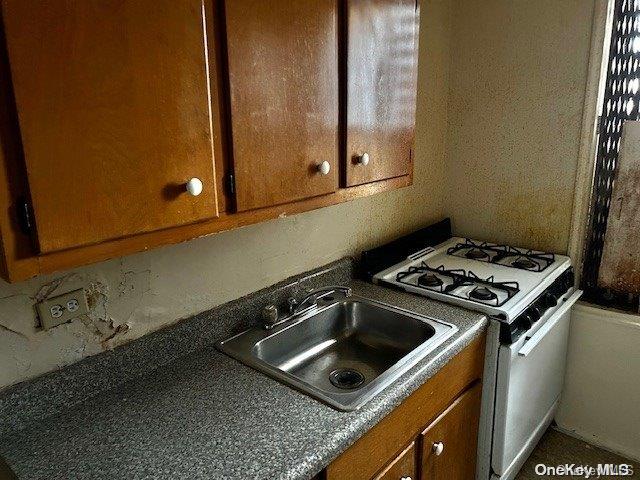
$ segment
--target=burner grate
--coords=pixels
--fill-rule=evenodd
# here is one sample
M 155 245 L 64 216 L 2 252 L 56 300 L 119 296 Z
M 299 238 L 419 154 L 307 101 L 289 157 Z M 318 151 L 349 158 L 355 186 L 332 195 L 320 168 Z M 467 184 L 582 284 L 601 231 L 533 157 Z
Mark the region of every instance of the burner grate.
M 447 254 L 489 263 L 497 264 L 513 268 L 535 272 L 541 272 L 555 262 L 555 254 L 520 249 L 504 245 L 491 244 L 486 242 L 479 243 L 467 238 L 463 243 L 458 243 L 454 246 L 447 249 Z
M 503 305 L 521 290 L 517 282 L 496 282 L 493 276 L 484 279 L 478 276 L 474 272 L 461 269 L 447 270 L 441 265 L 435 268 L 428 266 L 424 261 L 419 265 L 410 267 L 405 271 L 397 273 L 396 278 L 397 282 L 426 290 L 443 294 L 492 306 L 499 307 Z
M 493 300 L 497 298 L 497 294 L 484 286 L 477 286 L 469 293 L 469 297 L 480 300 L 485 301 L 489 301 Z

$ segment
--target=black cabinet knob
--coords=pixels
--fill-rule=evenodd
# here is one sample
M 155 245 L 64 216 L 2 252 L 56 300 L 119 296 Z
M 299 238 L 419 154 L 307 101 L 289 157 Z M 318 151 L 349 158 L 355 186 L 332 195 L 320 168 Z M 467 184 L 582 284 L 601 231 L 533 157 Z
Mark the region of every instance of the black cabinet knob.
M 536 306 L 535 305 L 531 307 L 525 312 L 525 313 L 528 318 L 530 319 L 531 323 L 535 323 L 536 322 L 540 319 L 542 315 L 542 311 Z

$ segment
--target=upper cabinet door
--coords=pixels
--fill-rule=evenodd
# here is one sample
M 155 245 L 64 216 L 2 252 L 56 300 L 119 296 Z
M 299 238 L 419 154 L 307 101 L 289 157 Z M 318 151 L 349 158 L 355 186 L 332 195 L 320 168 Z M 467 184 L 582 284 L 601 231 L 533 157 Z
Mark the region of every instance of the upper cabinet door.
M 236 207 L 240 211 L 281 204 L 305 198 L 334 192 L 337 187 L 338 129 L 338 71 L 337 0 L 226 0 L 225 5 L 230 93 L 233 161 L 236 184 Z
M 199 0 L 122 0 L 117 2 L 100 0 L 2 0 L 1 6 L 22 141 L 41 252 L 49 252 L 194 222 L 217 216 L 212 135 L 212 124 L 206 27 L 209 20 L 204 3 Z M 193 182 L 192 194 L 187 193 L 186 184 L 193 177 L 202 182 L 202 191 L 198 196 L 198 181 Z
M 346 186 L 352 186 L 405 175 L 411 173 L 415 117 L 418 37 L 418 0 L 347 0 L 347 10 L 346 121 Z

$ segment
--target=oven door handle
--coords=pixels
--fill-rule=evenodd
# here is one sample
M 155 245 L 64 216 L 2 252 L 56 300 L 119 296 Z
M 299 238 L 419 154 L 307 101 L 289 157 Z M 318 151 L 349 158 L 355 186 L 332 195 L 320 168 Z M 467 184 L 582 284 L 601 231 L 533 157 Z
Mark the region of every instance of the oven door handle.
M 549 318 L 547 322 L 525 342 L 519 350 L 517 355 L 524 356 L 529 355 L 542 340 L 554 327 L 567 311 L 572 307 L 582 294 L 582 290 L 576 290 L 553 314 L 552 318 Z

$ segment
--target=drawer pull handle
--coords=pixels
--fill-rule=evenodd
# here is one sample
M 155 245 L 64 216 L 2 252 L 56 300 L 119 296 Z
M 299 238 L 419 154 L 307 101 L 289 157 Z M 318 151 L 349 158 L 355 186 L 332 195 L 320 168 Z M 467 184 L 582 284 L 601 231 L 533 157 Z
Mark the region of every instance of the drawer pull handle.
M 203 184 L 201 180 L 199 179 L 194 177 L 189 180 L 186 184 L 186 189 L 189 194 L 195 197 L 201 194 L 203 189 Z
M 399 480 L 412 480 L 412 477 L 410 476 L 404 476 Z
M 444 448 L 444 444 L 441 442 L 435 442 L 432 446 L 432 451 L 436 456 L 440 456 L 443 452 Z
M 363 166 L 367 166 L 368 165 L 370 161 L 370 157 L 368 153 L 366 152 L 359 157 L 358 156 L 357 162 Z
M 325 160 L 319 164 L 317 168 L 319 173 L 323 175 L 328 175 L 331 169 L 331 166 L 329 162 Z

